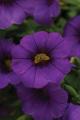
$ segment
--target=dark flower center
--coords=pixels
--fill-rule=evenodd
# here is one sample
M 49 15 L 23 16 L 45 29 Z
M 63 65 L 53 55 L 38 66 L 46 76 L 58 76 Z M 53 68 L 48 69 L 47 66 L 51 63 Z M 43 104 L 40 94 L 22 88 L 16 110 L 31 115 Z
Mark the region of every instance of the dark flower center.
M 52 5 L 53 1 L 54 0 L 47 0 L 47 4 L 48 6 Z
M 0 4 L 4 4 L 9 5 L 7 4 L 12 4 L 14 0 L 0 0 Z
M 3 57 L 0 62 L 1 72 L 3 73 L 7 73 L 11 72 L 11 58 L 9 57 Z
M 37 89 L 32 90 L 34 91 L 34 95 L 36 98 L 37 99 L 42 100 L 40 101 L 45 101 L 45 102 L 49 100 L 50 99 L 50 95 L 49 94 L 48 89 L 42 88 L 40 89 L 35 90 Z
M 40 53 L 36 55 L 35 54 L 34 61 L 35 64 L 40 64 L 44 62 L 48 62 L 50 59 L 50 58 L 47 54 L 43 53 Z

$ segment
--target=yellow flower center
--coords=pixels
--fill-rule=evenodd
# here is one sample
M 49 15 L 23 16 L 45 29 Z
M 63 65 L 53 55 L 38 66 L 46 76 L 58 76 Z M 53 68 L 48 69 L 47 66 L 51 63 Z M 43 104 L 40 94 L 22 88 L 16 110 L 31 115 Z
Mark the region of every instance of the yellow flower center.
M 34 63 L 36 64 L 40 63 L 44 61 L 49 61 L 50 59 L 50 58 L 47 54 L 43 53 L 40 53 L 36 55 L 34 59 Z
M 5 61 L 4 59 L 4 64 L 6 69 L 9 71 L 11 70 L 11 60 L 10 59 L 6 59 Z

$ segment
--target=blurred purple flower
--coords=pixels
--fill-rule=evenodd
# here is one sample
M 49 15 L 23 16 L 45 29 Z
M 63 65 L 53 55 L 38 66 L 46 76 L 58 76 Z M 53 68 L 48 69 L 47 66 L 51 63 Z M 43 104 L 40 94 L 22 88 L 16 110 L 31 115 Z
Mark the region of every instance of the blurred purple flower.
M 70 104 L 69 107 L 63 117 L 64 118 L 60 120 L 80 120 L 80 105 L 76 105 Z
M 74 41 L 75 45 L 74 43 L 73 52 L 73 57 L 74 55 L 80 57 L 80 16 L 75 16 L 77 17 L 73 17 L 66 25 L 64 29 L 64 36 L 68 36 L 71 37 L 71 40 Z
M 24 8 L 26 12 L 30 14 L 30 15 L 34 17 L 35 21 L 36 21 L 41 24 L 47 24 L 51 23 L 53 18 L 57 17 L 60 13 L 60 1 L 58 0 L 23 0 L 20 2 L 19 3 L 23 8 L 23 10 Z
M 6 40 L 0 40 L 0 88 L 2 88 L 6 87 L 9 83 L 13 84 L 17 84 L 18 83 L 20 79 L 16 74 L 16 73 L 13 72 L 11 67 L 11 63 L 12 59 L 11 50 L 14 45 L 13 43 Z
M 21 101 L 22 105 L 22 109 L 24 113 L 28 115 L 32 115 L 32 117 L 36 120 L 53 120 L 53 118 L 57 118 L 62 116 L 67 106 L 67 102 L 68 98 L 67 93 L 61 88 L 60 87 L 60 86 L 53 84 L 49 84 L 45 87 L 40 89 L 30 88 L 25 87 L 23 84 L 19 84 L 19 86 L 18 84 L 16 88 L 17 92 L 17 93 Z
M 13 48 L 12 53 L 13 56 L 12 65 L 13 70 L 17 73 L 16 74 L 20 75 L 22 79 L 22 81 L 26 86 L 40 88 L 46 85 L 51 82 L 60 84 L 60 81 L 64 79 L 65 75 L 69 73 L 71 69 L 72 65 L 69 60 L 68 58 L 71 53 L 71 45 L 69 41 L 63 39 L 60 34 L 55 32 L 49 33 L 42 31 L 41 32 L 37 32 L 30 35 L 28 35 L 22 38 L 20 44 Z
M 0 0 L 0 29 L 4 29 L 9 27 L 13 24 L 20 24 L 24 19 L 27 15 L 24 11 L 22 7 L 21 9 L 21 5 L 20 7 L 19 2 L 23 1 L 24 0 L 19 1 L 21 0 Z

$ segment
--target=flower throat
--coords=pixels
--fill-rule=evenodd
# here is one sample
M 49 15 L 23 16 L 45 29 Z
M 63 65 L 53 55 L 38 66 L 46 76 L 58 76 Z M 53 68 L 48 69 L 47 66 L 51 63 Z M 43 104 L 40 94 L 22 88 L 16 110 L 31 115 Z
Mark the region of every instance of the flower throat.
M 0 0 L 0 4 L 8 5 L 13 3 L 14 0 Z
M 48 7 L 49 6 L 53 3 L 53 0 L 47 0 Z

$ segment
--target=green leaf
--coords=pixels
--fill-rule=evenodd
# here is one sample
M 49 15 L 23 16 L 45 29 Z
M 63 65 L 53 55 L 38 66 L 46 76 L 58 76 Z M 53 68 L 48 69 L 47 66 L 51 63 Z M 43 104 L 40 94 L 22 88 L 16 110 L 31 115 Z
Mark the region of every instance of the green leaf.
M 77 6 L 80 4 L 80 0 L 65 0 L 65 4 L 66 3 L 74 5 L 78 5 Z
M 28 116 L 24 115 L 20 116 L 17 120 L 32 120 L 32 118 Z
M 25 115 L 23 115 L 21 116 L 16 120 L 28 120 L 26 116 Z
M 71 100 L 76 103 L 80 104 L 80 72 L 79 74 L 78 70 L 74 70 L 70 72 L 69 75 L 66 76 L 62 84 L 62 87 L 68 92 L 71 97 Z

